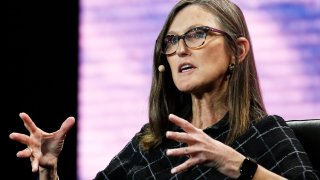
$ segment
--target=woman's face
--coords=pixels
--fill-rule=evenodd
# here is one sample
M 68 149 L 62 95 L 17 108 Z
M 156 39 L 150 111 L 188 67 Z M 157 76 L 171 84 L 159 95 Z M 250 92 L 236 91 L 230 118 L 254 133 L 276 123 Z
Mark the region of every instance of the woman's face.
M 181 91 L 191 93 L 203 93 L 221 88 L 225 81 L 228 67 L 231 58 L 226 52 L 224 40 L 224 36 L 209 32 L 205 41 L 204 45 L 197 49 L 191 49 L 186 46 L 181 38 L 178 43 L 178 48 L 175 53 L 171 55 L 167 55 L 167 59 L 171 69 L 173 80 L 177 88 Z M 190 5 L 181 10 L 175 17 L 168 30 L 168 35 L 181 35 L 195 27 L 206 26 L 218 29 L 221 29 L 218 24 L 214 15 L 198 5 Z

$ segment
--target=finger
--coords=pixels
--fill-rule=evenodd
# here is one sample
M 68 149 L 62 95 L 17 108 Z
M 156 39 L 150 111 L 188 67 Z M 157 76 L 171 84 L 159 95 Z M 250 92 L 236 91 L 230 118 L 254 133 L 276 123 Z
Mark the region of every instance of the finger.
M 188 156 L 188 157 L 195 153 L 196 153 L 196 151 L 190 147 L 181 147 L 183 148 L 168 149 L 166 152 L 167 155 L 170 156 Z
M 169 120 L 176 125 L 180 127 L 186 132 L 193 132 L 197 130 L 197 128 L 195 127 L 189 122 L 188 121 L 181 118 L 173 114 L 169 114 Z
M 182 132 L 177 132 L 167 131 L 166 133 L 166 137 L 169 139 L 175 140 L 175 141 L 183 143 L 191 144 L 195 142 L 194 138 L 189 134 Z
M 31 157 L 32 153 L 32 149 L 30 148 L 26 148 L 26 149 L 19 151 L 16 155 L 17 157 L 22 158 L 27 158 Z
M 30 117 L 29 116 L 29 115 L 23 112 L 19 114 L 20 118 L 23 120 L 24 124 L 24 125 L 28 130 L 30 133 L 34 133 L 37 129 L 37 127 Z
M 197 160 L 194 158 L 190 158 L 183 163 L 171 169 L 171 173 L 173 174 L 182 172 L 187 170 L 191 167 L 197 164 Z
M 75 123 L 75 118 L 73 117 L 68 117 L 63 123 L 60 128 L 60 130 L 61 130 L 63 134 L 65 134 L 72 128 Z
M 28 136 L 24 134 L 18 133 L 11 133 L 9 136 L 10 139 L 21 143 L 27 145 L 28 145 L 29 141 L 29 136 Z
M 32 172 L 37 172 L 39 167 L 39 162 L 37 158 L 34 158 L 31 160 Z

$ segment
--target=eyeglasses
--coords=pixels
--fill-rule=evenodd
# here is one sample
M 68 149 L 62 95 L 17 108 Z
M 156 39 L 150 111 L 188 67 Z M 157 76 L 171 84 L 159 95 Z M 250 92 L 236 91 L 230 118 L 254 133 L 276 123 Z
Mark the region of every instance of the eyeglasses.
M 182 39 L 187 47 L 192 49 L 196 49 L 202 46 L 205 42 L 207 36 L 209 32 L 212 32 L 219 33 L 226 36 L 231 39 L 232 39 L 230 35 L 224 31 L 209 27 L 205 26 L 199 26 L 201 27 L 196 27 L 192 29 L 191 29 L 182 35 L 166 35 L 163 41 L 162 46 L 162 52 L 167 55 L 171 55 L 175 53 L 177 51 L 179 44 L 179 40 Z

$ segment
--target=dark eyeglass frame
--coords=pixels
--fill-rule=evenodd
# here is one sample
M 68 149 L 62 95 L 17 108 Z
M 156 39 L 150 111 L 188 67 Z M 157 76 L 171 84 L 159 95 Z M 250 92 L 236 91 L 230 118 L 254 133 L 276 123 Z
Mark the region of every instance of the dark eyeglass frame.
M 200 27 L 196 27 L 189 30 L 183 34 L 181 35 L 166 35 L 162 43 L 162 53 L 166 55 L 171 55 L 175 54 L 179 46 L 179 43 L 180 39 L 183 39 L 184 44 L 189 48 L 192 49 L 197 49 L 201 47 L 205 42 L 208 34 L 210 32 L 218 33 L 225 36 L 232 41 L 232 37 L 226 32 L 218 29 L 206 26 L 198 26 Z M 198 31 L 196 30 L 200 30 L 204 32 L 205 32 L 205 36 L 203 41 L 202 44 L 201 44 L 196 47 L 189 47 L 187 44 L 185 39 L 187 34 L 193 31 Z M 171 39 L 176 37 L 177 42 L 177 46 L 175 51 L 171 53 L 166 53 L 167 42 L 165 40 L 168 36 L 172 36 L 172 38 Z

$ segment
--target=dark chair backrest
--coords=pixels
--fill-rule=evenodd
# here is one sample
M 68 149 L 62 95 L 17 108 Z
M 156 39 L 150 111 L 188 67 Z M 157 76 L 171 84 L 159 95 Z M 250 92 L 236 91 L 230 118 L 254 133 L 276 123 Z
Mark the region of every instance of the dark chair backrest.
M 304 119 L 302 120 L 287 120 L 287 124 L 292 128 L 297 137 L 300 141 L 309 157 L 312 164 L 315 170 L 316 169 L 319 173 L 320 171 L 320 119 Z

